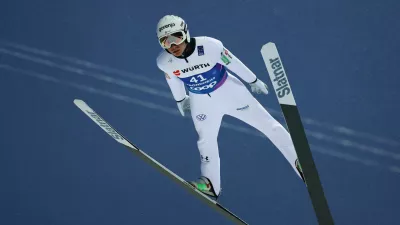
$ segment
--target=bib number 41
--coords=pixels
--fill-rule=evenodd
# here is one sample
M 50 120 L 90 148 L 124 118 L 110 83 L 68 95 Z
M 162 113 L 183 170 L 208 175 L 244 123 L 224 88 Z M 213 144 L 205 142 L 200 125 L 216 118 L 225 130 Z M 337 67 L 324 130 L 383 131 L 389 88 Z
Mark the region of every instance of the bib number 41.
M 194 83 L 198 83 L 199 81 L 202 82 L 206 81 L 206 79 L 201 75 L 197 75 L 197 76 L 193 76 L 190 80 L 190 82 Z M 195 78 L 197 77 L 197 79 Z

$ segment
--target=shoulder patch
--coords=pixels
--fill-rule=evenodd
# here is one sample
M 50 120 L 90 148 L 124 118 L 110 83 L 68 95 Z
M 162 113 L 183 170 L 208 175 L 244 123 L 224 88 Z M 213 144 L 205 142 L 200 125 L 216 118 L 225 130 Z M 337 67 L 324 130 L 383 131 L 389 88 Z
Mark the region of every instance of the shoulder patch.
M 221 60 L 226 64 L 224 65 L 228 65 L 231 62 L 232 58 L 232 57 L 229 51 L 225 48 L 224 47 L 221 53 Z
M 200 56 L 204 55 L 204 48 L 202 44 L 201 46 L 197 46 L 198 54 L 198 56 Z

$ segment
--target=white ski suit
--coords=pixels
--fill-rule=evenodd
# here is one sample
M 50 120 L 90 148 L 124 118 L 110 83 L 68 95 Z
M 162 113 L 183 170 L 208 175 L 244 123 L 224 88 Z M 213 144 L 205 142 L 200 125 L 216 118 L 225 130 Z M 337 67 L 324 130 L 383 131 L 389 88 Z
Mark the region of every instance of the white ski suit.
M 297 157 L 290 135 L 284 127 L 270 115 L 267 111 L 252 95 L 243 83 L 225 69 L 229 69 L 247 83 L 251 83 L 257 80 L 256 75 L 251 71 L 217 39 L 203 36 L 192 38 L 190 43 L 195 50 L 185 58 L 176 57 L 165 51 L 161 52 L 157 59 L 157 66 L 163 71 L 174 98 L 178 102 L 183 100 L 189 96 L 191 114 L 194 125 L 199 137 L 197 144 L 200 154 L 201 175 L 207 177 L 211 182 L 217 195 L 221 189 L 220 160 L 217 139 L 222 119 L 225 114 L 238 118 L 262 132 L 281 152 L 296 172 L 300 176 L 295 166 L 295 161 Z M 187 97 L 185 86 L 190 93 Z

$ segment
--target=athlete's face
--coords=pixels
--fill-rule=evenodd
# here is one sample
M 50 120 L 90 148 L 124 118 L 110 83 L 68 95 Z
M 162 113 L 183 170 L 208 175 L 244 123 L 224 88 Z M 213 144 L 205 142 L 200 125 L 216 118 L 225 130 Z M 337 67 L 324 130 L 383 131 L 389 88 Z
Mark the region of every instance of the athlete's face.
M 173 44 L 168 50 L 170 53 L 177 57 L 182 55 L 182 54 L 186 47 L 186 42 L 184 42 L 178 45 Z

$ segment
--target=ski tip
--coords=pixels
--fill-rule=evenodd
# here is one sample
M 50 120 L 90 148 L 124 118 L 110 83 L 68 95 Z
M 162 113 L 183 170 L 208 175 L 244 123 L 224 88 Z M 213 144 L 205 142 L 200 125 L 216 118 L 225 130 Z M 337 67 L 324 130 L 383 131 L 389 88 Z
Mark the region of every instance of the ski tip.
M 265 44 L 264 44 L 261 49 L 267 48 L 267 47 L 271 46 L 275 46 L 275 43 L 273 42 L 269 42 Z
M 73 101 L 75 105 L 79 106 L 80 105 L 84 105 L 85 103 L 83 100 L 79 99 L 74 99 L 74 101 Z
M 262 46 L 260 51 L 261 53 L 266 52 L 271 49 L 276 49 L 276 46 L 274 42 L 268 42 L 268 43 Z

